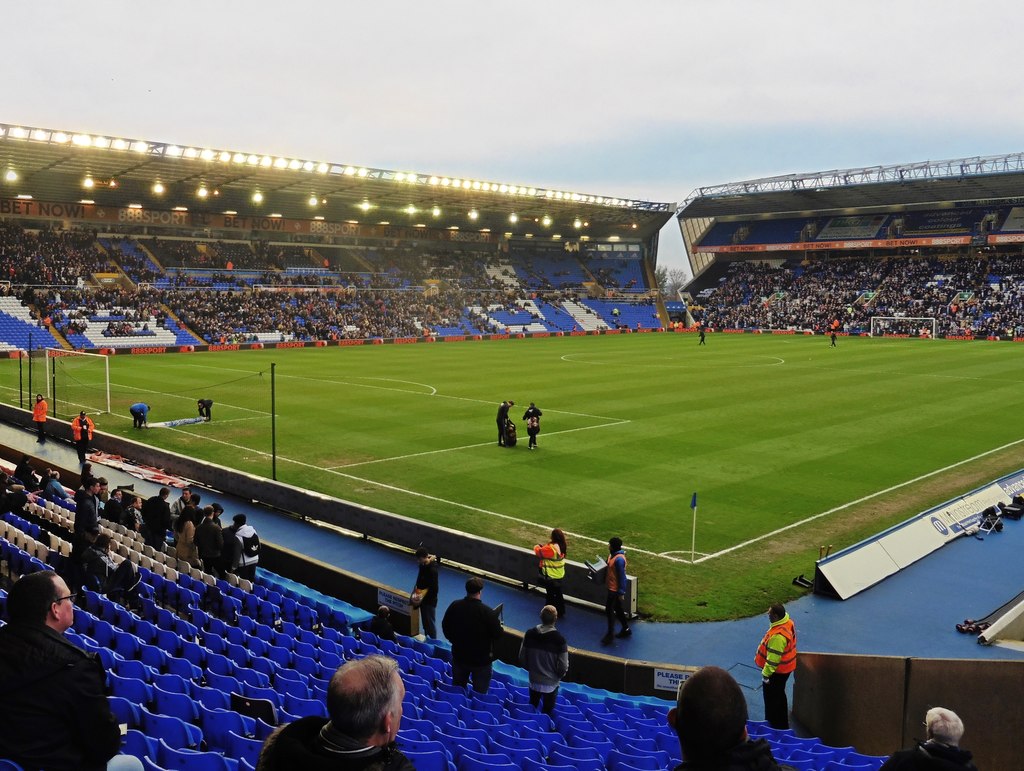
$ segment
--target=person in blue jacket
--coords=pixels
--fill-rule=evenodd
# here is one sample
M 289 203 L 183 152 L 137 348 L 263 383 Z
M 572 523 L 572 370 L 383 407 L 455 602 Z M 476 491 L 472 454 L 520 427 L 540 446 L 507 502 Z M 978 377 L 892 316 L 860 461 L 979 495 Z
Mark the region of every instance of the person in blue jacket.
M 132 405 L 129 410 L 133 420 L 133 427 L 138 429 L 147 427 L 148 417 L 148 413 L 150 410 L 150 405 L 140 402 Z

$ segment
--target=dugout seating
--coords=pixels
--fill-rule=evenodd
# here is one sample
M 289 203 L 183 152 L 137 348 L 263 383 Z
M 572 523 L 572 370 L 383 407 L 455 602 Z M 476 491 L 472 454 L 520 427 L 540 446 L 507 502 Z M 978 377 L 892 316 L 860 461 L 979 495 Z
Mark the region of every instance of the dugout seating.
M 154 769 L 211 768 L 233 771 L 254 767 L 262 741 L 274 725 L 231 708 L 253 700 L 271 704 L 280 723 L 308 715 L 323 715 L 330 676 L 344 661 L 377 652 L 395 658 L 407 688 L 398 743 L 418 767 L 443 770 L 573 768 L 619 771 L 672 767 L 680 761 L 677 737 L 664 720 L 671 703 L 651 697 L 630 697 L 573 683 L 563 683 L 552 718 L 529 706 L 528 679 L 524 670 L 497 662 L 489 692 L 483 695 L 452 685 L 449 646 L 439 641 L 424 642 L 400 635 L 395 642 L 383 641 L 354 627 L 344 631 L 332 625 L 338 618 L 324 613 L 325 624 L 299 610 L 323 603 L 315 591 L 261 569 L 251 590 L 182 573 L 162 575 L 142 567 L 140 571 L 152 592 L 136 613 L 94 592 L 83 592 L 68 639 L 99 656 L 107 672 L 111 709 L 128 728 L 123 749 Z M 749 735 L 769 741 L 776 758 L 804 771 L 874 771 L 885 758 L 860 755 L 851 747 L 837 748 L 750 720 Z M 17 545 L 39 548 L 39 543 L 7 518 L 0 535 L 0 564 L 10 577 L 52 567 Z M 34 505 L 31 516 L 71 524 L 57 509 Z M 238 602 L 203 604 L 213 586 Z M 107 528 L 124 545 L 137 543 L 132 535 Z M 297 620 L 273 619 L 263 602 Z M 27 517 L 8 514 L 19 525 L 32 526 Z M 0 589 L 0 609 L 7 595 Z

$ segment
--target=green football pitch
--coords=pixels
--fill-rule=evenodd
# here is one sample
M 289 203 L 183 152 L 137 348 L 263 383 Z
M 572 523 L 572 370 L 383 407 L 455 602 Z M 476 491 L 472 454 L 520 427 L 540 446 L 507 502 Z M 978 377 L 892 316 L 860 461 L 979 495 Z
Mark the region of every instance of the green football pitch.
M 1024 349 L 1012 344 L 851 338 L 830 349 L 827 337 L 711 334 L 703 348 L 692 335 L 633 335 L 171 355 L 110 357 L 112 415 L 96 415 L 97 428 L 268 477 L 271 473 L 271 362 L 275 363 L 276 475 L 281 481 L 488 537 L 531 547 L 557 525 L 569 534 L 570 556 L 582 560 L 604 553 L 608 536 L 621 535 L 640 583 L 640 610 L 658 620 L 721 619 L 762 612 L 770 601 L 796 597 L 793 576 L 811 573 L 822 546 L 840 549 L 948 498 L 1021 466 Z M 57 408 L 63 415 L 99 405 L 95 363 L 71 366 L 58 379 Z M 193 417 L 198 396 L 215 399 L 212 423 L 133 432 L 127 406 L 140 399 L 152 405 L 151 422 Z M 496 410 L 501 399 L 511 399 L 521 441 L 513 450 L 497 447 Z M 538 451 L 528 451 L 522 413 L 532 400 L 544 411 Z M 696 533 L 690 502 L 697 492 Z

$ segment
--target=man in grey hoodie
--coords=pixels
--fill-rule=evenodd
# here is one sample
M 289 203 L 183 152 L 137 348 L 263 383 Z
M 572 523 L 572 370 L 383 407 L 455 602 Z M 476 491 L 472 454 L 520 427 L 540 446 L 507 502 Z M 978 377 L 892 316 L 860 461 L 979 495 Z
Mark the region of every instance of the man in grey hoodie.
M 568 669 L 568 653 L 566 640 L 554 626 L 558 615 L 554 606 L 547 605 L 542 608 L 540 615 L 541 623 L 526 632 L 519 654 L 519 661 L 529 673 L 529 697 L 531 705 L 536 706 L 542 702 L 542 712 L 550 715 L 553 711 L 561 678 L 565 675 Z

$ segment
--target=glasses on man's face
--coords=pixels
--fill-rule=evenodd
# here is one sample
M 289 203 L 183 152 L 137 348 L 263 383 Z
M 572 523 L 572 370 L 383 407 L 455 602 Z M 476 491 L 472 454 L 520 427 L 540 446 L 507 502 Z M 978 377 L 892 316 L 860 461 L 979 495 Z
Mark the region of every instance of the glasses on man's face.
M 76 601 L 77 597 L 77 593 L 73 593 L 64 597 L 60 597 L 54 600 L 54 604 L 58 604 L 63 601 L 70 600 L 72 604 Z

